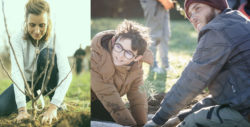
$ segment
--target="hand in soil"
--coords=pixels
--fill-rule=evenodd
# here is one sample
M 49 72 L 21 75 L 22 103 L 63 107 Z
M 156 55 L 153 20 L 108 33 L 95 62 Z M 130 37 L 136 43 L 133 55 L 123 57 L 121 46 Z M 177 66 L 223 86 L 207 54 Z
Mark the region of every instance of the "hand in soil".
M 161 127 L 155 123 L 151 120 L 147 122 L 144 126 L 145 127 Z
M 25 107 L 22 107 L 18 109 L 18 116 L 16 118 L 16 122 L 19 123 L 23 120 L 29 119 L 30 117 L 30 115 L 27 111 Z
M 55 105 L 51 104 L 50 105 L 47 111 L 42 114 L 43 118 L 42 119 L 42 124 L 49 122 L 49 124 L 51 124 L 53 119 L 56 119 L 57 121 L 57 107 Z

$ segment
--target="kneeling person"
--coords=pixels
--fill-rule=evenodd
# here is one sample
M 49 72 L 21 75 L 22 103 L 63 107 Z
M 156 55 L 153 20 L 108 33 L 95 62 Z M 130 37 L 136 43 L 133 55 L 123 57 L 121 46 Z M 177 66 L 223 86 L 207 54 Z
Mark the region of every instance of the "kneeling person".
M 147 120 L 147 109 L 148 107 L 147 102 L 146 93 L 140 90 L 140 86 L 144 84 L 143 81 L 143 76 L 142 63 L 145 62 L 151 64 L 153 63 L 153 56 L 147 47 L 149 41 L 151 41 L 149 37 L 148 29 L 136 23 L 131 21 L 126 20 L 120 24 L 115 31 L 111 30 L 105 31 L 99 33 L 92 39 L 92 43 L 91 48 L 92 48 L 91 57 L 91 97 L 92 95 L 91 104 L 91 114 L 92 120 L 113 121 L 117 123 L 122 125 L 133 126 L 137 126 L 144 125 Z M 127 109 L 121 97 L 126 94 L 130 104 L 130 108 L 131 112 Z

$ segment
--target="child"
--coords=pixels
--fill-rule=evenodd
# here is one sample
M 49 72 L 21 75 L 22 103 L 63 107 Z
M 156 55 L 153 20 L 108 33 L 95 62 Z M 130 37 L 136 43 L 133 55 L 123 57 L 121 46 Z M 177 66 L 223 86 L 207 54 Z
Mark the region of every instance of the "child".
M 92 97 L 91 102 L 91 114 L 92 120 L 114 121 L 119 124 L 129 126 L 141 126 L 145 124 L 147 120 L 147 107 L 148 109 L 146 94 L 138 88 L 143 84 L 143 76 L 142 63 L 144 62 L 148 63 L 152 65 L 153 61 L 153 56 L 147 47 L 149 42 L 151 42 L 148 31 L 148 29 L 136 23 L 131 21 L 125 20 L 119 25 L 115 31 L 111 30 L 105 31 L 99 33 L 92 39 L 92 43 L 91 48 L 92 48 L 91 57 L 91 93 Z M 130 104 L 130 108 L 131 112 L 127 109 L 121 97 L 126 94 Z

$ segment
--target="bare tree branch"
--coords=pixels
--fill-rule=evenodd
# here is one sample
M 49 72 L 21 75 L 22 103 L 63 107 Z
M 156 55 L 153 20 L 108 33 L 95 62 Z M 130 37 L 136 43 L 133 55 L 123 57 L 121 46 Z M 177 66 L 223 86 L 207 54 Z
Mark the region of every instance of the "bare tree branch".
M 43 76 L 46 77 L 45 83 L 43 79 L 43 81 L 41 91 L 41 92 L 40 96 L 43 92 L 44 94 L 44 92 L 47 88 L 48 83 L 50 79 L 51 74 L 54 66 L 55 52 L 55 47 L 56 35 L 54 32 L 53 44 L 53 48 L 52 59 L 51 64 L 49 68 L 48 75 L 47 76 L 45 75 Z M 47 69 L 45 73 L 46 75 Z
M 47 65 L 45 69 L 45 74 L 44 74 L 42 83 L 41 94 L 43 93 L 46 88 L 45 83 L 45 79 L 47 79 L 47 71 L 48 73 L 47 69 L 48 71 L 48 67 Z M 47 61 L 48 66 L 49 65 L 50 61 Z
M 55 45 L 56 35 L 54 32 L 53 45 L 53 51 L 52 58 L 50 61 L 50 56 L 49 49 L 47 55 L 46 65 L 44 69 L 39 75 L 38 77 L 35 77 L 36 82 L 35 80 L 34 82 L 35 65 L 37 64 L 34 64 L 32 68 L 31 87 L 28 83 L 23 71 L 19 63 L 17 62 L 24 62 L 22 61 L 18 61 L 16 53 L 11 42 L 11 39 L 10 34 L 8 30 L 5 12 L 4 9 L 4 1 L 2 0 L 2 13 L 3 13 L 5 29 L 8 37 L 8 42 L 10 46 L 12 54 L 13 54 L 15 60 L 19 71 L 20 71 L 22 78 L 24 82 L 25 87 L 24 91 L 17 85 L 8 72 L 6 68 L 5 68 L 1 58 L 0 57 L 0 62 L 3 69 L 15 86 L 25 95 L 29 97 L 32 102 L 32 106 L 33 110 L 32 109 L 32 114 L 35 120 L 36 112 L 37 110 L 41 110 L 37 108 L 37 101 L 40 97 L 45 91 L 47 89 L 48 83 L 50 79 L 52 71 L 54 67 L 55 61 Z M 71 73 L 75 63 L 74 63 L 71 68 L 70 70 L 60 83 L 57 84 L 57 86 L 47 93 L 45 96 L 47 96 L 54 92 L 68 77 L 70 73 Z M 39 95 L 37 96 L 35 96 L 35 88 L 39 81 L 43 76 L 41 92 L 37 94 Z M 39 50 L 37 51 L 36 49 L 35 56 L 35 62 L 37 62 L 40 52 Z M 39 40 L 36 40 L 36 46 L 39 49 Z M 50 63 L 51 61 L 51 65 Z
M 45 69 L 39 75 L 36 80 L 34 84 L 34 89 L 38 83 L 39 80 L 42 78 L 43 75 L 45 76 L 46 75 L 45 72 L 47 72 L 47 69 L 49 64 L 49 60 L 48 60 L 49 54 L 47 55 L 47 62 L 46 63 Z M 48 50 L 49 51 L 49 50 Z M 45 74 L 45 75 L 44 75 Z
M 49 50 L 48 48 L 47 58 L 46 66 L 43 72 L 42 73 L 45 73 L 43 77 L 42 86 L 40 94 L 39 93 L 35 99 L 35 101 L 37 101 L 47 88 L 48 82 L 50 80 L 50 76 L 53 68 L 54 66 L 55 49 L 56 34 L 54 33 L 53 45 L 53 49 L 52 60 L 51 64 L 49 68 L 48 75 L 47 74 L 48 66 L 50 62 L 49 61 L 51 60 L 47 60 L 49 59 Z M 40 78 L 36 81 L 38 82 L 42 76 L 41 74 L 40 74 L 38 78 Z
M 44 96 L 46 96 L 50 95 L 52 93 L 64 82 L 72 71 L 72 70 L 74 67 L 75 63 L 74 62 L 71 68 L 71 69 L 63 80 L 54 88 L 48 93 Z
M 1 58 L 0 57 L 0 62 L 2 67 L 4 71 L 11 80 L 16 87 L 25 95 L 26 95 L 25 92 L 20 89 L 18 85 L 17 86 L 14 80 L 13 80 L 5 67 L 3 63 Z M 26 92 L 26 89 L 25 90 Z
M 24 95 L 29 95 L 27 96 L 31 97 L 32 93 L 26 79 L 22 70 L 19 63 L 18 62 L 17 57 L 15 53 L 14 49 L 10 40 L 10 35 L 8 30 L 7 25 L 6 17 L 4 9 L 4 1 L 2 0 L 2 9 L 4 20 L 5 29 L 8 37 L 8 42 L 11 48 L 11 50 L 14 56 L 16 62 L 18 66 L 18 68 L 20 72 L 23 79 L 25 85 L 27 89 L 27 94 Z
M 34 84 L 34 74 L 35 68 L 35 64 L 33 64 L 32 72 L 32 76 L 30 77 L 32 77 L 31 82 L 31 90 L 34 94 L 34 87 L 35 89 Z M 38 43 L 39 40 L 36 41 L 36 45 L 35 48 L 36 46 L 35 55 L 35 63 L 37 61 L 38 57 L 39 53 L 40 54 L 39 50 Z M 38 49 L 37 50 L 37 48 L 38 48 Z

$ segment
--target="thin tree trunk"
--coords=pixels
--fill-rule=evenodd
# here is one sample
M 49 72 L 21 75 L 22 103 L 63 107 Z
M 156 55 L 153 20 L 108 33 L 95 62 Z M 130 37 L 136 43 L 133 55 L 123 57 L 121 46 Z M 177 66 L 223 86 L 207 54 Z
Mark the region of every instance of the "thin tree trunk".
M 37 110 L 36 105 L 37 107 L 36 100 L 34 98 L 32 101 L 32 112 L 31 117 L 32 115 L 32 120 L 35 120 L 37 115 Z

